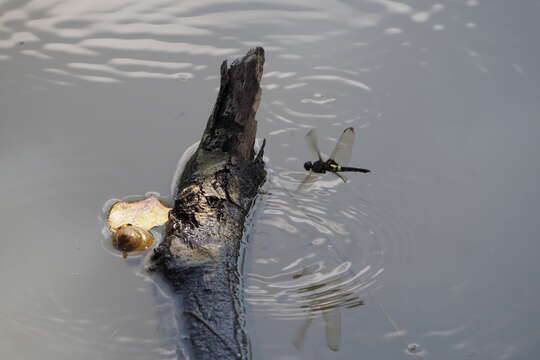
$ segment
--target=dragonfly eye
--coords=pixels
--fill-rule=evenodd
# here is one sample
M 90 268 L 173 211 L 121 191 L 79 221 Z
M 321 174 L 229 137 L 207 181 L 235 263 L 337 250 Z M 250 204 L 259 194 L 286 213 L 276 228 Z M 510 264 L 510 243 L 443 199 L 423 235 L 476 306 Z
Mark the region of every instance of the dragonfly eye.
M 304 166 L 305 170 L 310 171 L 313 166 L 313 165 L 311 161 L 308 161 L 304 163 Z

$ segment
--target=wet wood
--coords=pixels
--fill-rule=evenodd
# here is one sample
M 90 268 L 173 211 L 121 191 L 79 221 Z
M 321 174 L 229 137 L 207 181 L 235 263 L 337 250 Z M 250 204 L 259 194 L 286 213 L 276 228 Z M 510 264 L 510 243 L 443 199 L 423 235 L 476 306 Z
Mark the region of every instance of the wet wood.
M 253 148 L 257 129 L 255 115 L 259 105 L 261 94 L 260 83 L 263 71 L 264 53 L 263 48 L 255 48 L 229 66 L 225 61 L 221 67 L 221 84 L 215 105 L 197 150 L 188 162 L 179 181 L 174 204 L 167 226 L 167 236 L 152 255 L 152 269 L 160 273 L 181 297 L 182 303 L 181 323 L 187 332 L 188 344 L 193 359 L 247 359 L 249 355 L 249 341 L 244 329 L 244 310 L 239 268 L 242 240 L 248 215 L 266 175 L 262 158 L 263 147 L 256 156 Z

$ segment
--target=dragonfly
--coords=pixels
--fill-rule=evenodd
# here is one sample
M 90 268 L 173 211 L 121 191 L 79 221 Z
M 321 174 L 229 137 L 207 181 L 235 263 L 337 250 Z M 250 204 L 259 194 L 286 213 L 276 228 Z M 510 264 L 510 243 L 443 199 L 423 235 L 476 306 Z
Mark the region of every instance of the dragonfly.
M 355 137 L 355 131 L 353 127 L 349 127 L 343 131 L 332 153 L 328 159 L 324 160 L 319 149 L 316 132 L 313 128 L 306 134 L 305 138 L 308 146 L 318 159 L 314 162 L 308 161 L 304 163 L 305 170 L 310 172 L 302 182 L 297 190 L 299 192 L 307 190 L 321 175 L 327 172 L 333 173 L 340 178 L 343 182 L 347 182 L 347 178 L 341 172 L 352 172 L 369 173 L 370 170 L 362 168 L 350 167 L 344 166 L 349 163 L 352 153 L 352 149 Z

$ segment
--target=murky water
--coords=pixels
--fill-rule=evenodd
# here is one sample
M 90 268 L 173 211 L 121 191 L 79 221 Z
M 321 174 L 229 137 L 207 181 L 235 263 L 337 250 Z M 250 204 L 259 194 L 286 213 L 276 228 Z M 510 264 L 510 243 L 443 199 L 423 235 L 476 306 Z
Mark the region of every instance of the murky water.
M 264 45 L 267 55 L 258 136 L 266 138 L 271 177 L 255 218 L 245 262 L 247 321 L 255 359 L 400 359 L 410 357 L 440 359 L 533 359 L 540 356 L 538 257 L 539 246 L 539 97 L 538 44 L 540 5 L 537 1 L 457 0 L 447 2 L 371 0 L 346 1 L 120 0 L 96 1 L 36 0 L 0 0 L 0 222 L 3 234 L 0 255 L 0 347 L 3 359 L 175 359 L 181 352 L 172 299 L 144 272 L 144 256 L 122 259 L 104 247 L 102 206 L 109 200 L 154 191 L 167 198 L 179 157 L 200 137 L 216 96 L 219 63 L 241 55 L 250 47 Z M 321 148 L 329 154 L 343 128 L 354 126 L 357 133 L 351 164 L 373 170 L 371 174 L 351 174 L 347 185 L 327 175 L 307 194 L 291 194 L 311 155 L 302 138 L 310 128 L 318 128 Z

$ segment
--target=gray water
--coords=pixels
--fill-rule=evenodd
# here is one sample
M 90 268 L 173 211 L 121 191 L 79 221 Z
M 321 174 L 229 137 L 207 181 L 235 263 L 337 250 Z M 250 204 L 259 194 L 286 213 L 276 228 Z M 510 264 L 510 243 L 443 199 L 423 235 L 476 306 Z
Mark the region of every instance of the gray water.
M 447 2 L 372 0 L 345 1 L 123 0 L 91 1 L 39 0 L 0 0 L 0 222 L 3 235 L 0 254 L 0 352 L 2 359 L 175 359 L 182 352 L 174 319 L 175 306 L 165 289 L 145 273 L 145 256 L 123 259 L 108 249 L 102 209 L 115 200 L 154 191 L 167 200 L 178 159 L 200 137 L 216 96 L 219 64 L 259 45 L 266 48 L 266 60 L 262 102 L 258 114 L 258 137 L 267 139 L 267 159 L 271 175 L 254 219 L 245 260 L 246 320 L 255 359 L 534 359 L 540 357 L 540 284 L 537 279 L 539 249 L 539 98 L 538 43 L 540 8 L 539 1 L 457 0 Z M 303 173 L 302 162 L 313 159 L 303 140 L 309 128 L 318 128 L 320 147 L 329 154 L 343 128 L 354 126 L 357 134 L 351 165 L 372 169 L 371 175 L 351 174 L 346 185 L 328 175 L 305 194 L 291 195 Z

